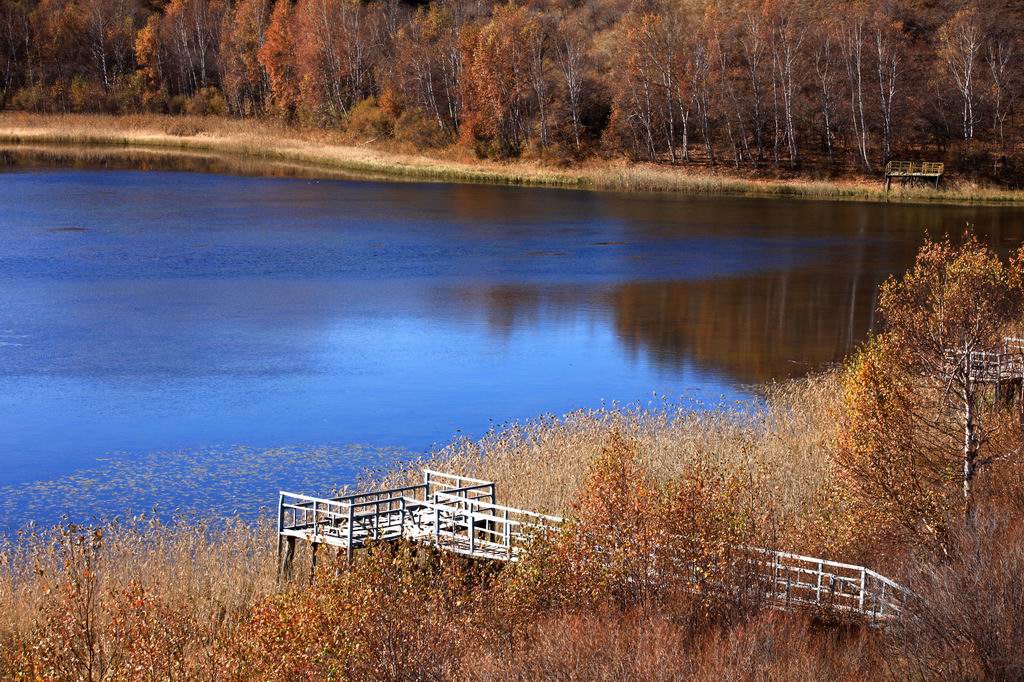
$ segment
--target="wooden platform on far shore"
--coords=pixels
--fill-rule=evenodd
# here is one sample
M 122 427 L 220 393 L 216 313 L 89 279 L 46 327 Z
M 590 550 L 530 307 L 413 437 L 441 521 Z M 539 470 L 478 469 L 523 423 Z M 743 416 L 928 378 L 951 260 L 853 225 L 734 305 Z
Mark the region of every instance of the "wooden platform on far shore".
M 886 165 L 885 174 L 885 188 L 888 193 L 893 179 L 900 180 L 905 183 L 910 182 L 925 181 L 934 182 L 934 186 L 938 189 L 938 183 L 944 172 L 944 163 L 936 162 L 891 161 Z

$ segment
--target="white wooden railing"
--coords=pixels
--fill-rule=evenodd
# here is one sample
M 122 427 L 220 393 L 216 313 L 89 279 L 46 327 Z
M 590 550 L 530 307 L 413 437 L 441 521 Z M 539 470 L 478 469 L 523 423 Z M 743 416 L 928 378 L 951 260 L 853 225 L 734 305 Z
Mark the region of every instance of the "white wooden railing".
M 350 560 L 354 550 L 371 542 L 403 538 L 466 556 L 503 561 L 517 561 L 536 538 L 547 538 L 561 530 L 563 518 L 496 504 L 495 483 L 425 469 L 422 484 L 324 499 L 281 491 L 278 510 L 279 549 L 287 572 L 296 541 L 302 539 L 316 546 L 323 544 L 344 549 Z M 737 557 L 751 570 L 752 583 L 776 606 L 787 609 L 814 607 L 849 613 L 877 622 L 899 617 L 907 591 L 896 582 L 865 567 L 814 557 L 744 546 Z
M 997 383 L 1023 380 L 1024 376 L 1024 339 L 1013 337 L 1006 337 L 1003 342 L 1003 349 L 996 351 L 983 351 L 979 350 L 966 352 L 960 349 L 950 348 L 945 350 L 943 360 L 944 364 L 943 373 L 947 376 L 960 376 L 976 383 Z
M 856 613 L 875 621 L 889 620 L 900 615 L 907 591 L 896 582 L 866 567 L 823 559 L 761 548 L 746 548 L 758 569 L 755 573 L 762 581 L 772 599 L 785 606 L 809 606 Z

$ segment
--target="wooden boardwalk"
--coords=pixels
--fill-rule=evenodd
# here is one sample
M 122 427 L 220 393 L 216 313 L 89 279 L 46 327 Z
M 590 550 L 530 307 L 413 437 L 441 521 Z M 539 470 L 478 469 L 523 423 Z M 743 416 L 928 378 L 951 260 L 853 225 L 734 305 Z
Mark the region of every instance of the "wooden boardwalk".
M 296 545 L 301 540 L 312 548 L 312 566 L 315 571 L 318 547 L 325 545 L 337 549 L 351 559 L 355 550 L 370 543 L 405 539 L 468 557 L 497 561 L 517 561 L 538 537 L 546 538 L 560 530 L 563 518 L 497 504 L 495 483 L 426 469 L 422 484 L 325 499 L 281 491 L 278 508 L 278 546 L 281 575 L 290 576 Z M 874 622 L 881 622 L 899 615 L 906 592 L 899 584 L 865 567 L 759 548 L 742 548 L 739 554 L 772 604 L 780 609 L 814 608 L 849 614 Z
M 1006 337 L 1003 342 L 1003 348 L 996 351 L 966 351 L 947 348 L 944 359 L 944 374 L 948 376 L 957 376 L 962 379 L 966 379 L 973 383 L 992 384 L 1011 384 L 1024 381 L 1024 339 L 1013 337 Z
M 886 621 L 898 617 L 902 610 L 904 600 L 908 594 L 907 590 L 891 579 L 863 566 L 759 548 L 748 548 L 749 555 L 757 567 L 758 583 L 767 587 L 767 595 L 777 607 L 787 610 L 806 609 L 822 609 L 856 616 L 874 623 Z
M 533 536 L 557 531 L 562 522 L 561 518 L 496 504 L 495 483 L 424 469 L 424 483 L 417 485 L 331 498 L 319 498 L 281 491 L 278 512 L 278 526 L 283 562 L 289 563 L 295 540 L 302 539 L 314 544 L 325 544 L 344 550 L 350 560 L 354 551 L 372 541 L 385 541 L 403 538 L 429 544 L 444 550 L 479 558 L 515 561 Z

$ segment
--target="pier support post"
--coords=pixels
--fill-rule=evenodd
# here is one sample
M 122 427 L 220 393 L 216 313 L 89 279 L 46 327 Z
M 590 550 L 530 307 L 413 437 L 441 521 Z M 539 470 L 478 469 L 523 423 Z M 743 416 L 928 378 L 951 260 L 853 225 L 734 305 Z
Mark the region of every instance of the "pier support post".
M 296 538 L 292 537 L 282 537 L 279 537 L 279 559 L 278 580 L 284 579 L 289 580 L 292 576 L 292 567 L 295 551 Z
M 319 543 L 313 543 L 310 544 L 311 552 L 309 578 L 309 584 L 311 587 L 314 583 L 317 565 Z
M 1024 431 L 1024 379 L 1017 382 L 1015 394 L 1016 392 L 1017 405 L 1021 430 Z
M 353 556 L 353 538 L 355 517 L 354 514 L 354 507 L 350 504 L 348 507 L 347 530 L 347 548 L 346 557 L 348 562 L 351 563 Z

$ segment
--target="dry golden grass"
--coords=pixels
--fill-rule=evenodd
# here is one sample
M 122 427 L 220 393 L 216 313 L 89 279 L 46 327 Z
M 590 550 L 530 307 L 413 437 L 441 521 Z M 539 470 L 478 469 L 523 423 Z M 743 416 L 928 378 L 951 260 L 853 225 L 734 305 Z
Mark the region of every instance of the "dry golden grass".
M 856 633 L 845 642 L 838 633 L 816 630 L 812 623 L 773 613 L 760 615 L 742 626 L 695 638 L 661 613 L 642 612 L 624 614 L 574 614 L 539 621 L 528 647 L 516 658 L 495 656 L 493 651 L 481 650 L 475 663 L 476 679 L 500 680 L 635 680 L 656 681 L 683 680 L 717 682 L 724 680 L 785 680 L 789 681 L 858 680 L 879 675 L 874 666 L 882 659 L 878 639 L 867 633 Z
M 556 514 L 564 513 L 582 485 L 591 464 L 607 444 L 610 433 L 617 432 L 635 444 L 647 470 L 656 482 L 665 483 L 686 474 L 698 461 L 708 461 L 734 471 L 763 474 L 774 488 L 778 508 L 788 520 L 802 517 L 809 511 L 831 467 L 834 431 L 830 428 L 840 400 L 839 378 L 833 372 L 763 388 L 763 401 L 757 404 L 741 403 L 701 412 L 673 404 L 643 408 L 581 410 L 559 418 L 549 417 L 503 427 L 477 441 L 459 440 L 442 449 L 423 464 L 497 482 L 500 497 L 509 505 Z M 417 475 L 415 467 L 387 475 L 392 480 L 413 480 Z
M 581 177 L 530 164 L 508 164 L 469 162 L 455 158 L 436 158 L 375 149 L 350 143 L 339 133 L 321 130 L 303 130 L 287 127 L 272 121 L 237 120 L 214 117 L 169 117 L 150 115 L 116 117 L 104 115 L 41 115 L 8 112 L 0 115 L 0 142 L 11 144 L 78 146 L 82 147 L 119 146 L 172 153 L 180 151 L 205 152 L 240 155 L 265 162 L 301 164 L 326 171 L 368 174 L 373 176 L 425 180 L 562 186 L 581 186 L 584 181 Z
M 187 603 L 196 618 L 211 625 L 275 590 L 274 531 L 269 522 L 244 522 L 236 519 L 220 522 L 182 521 L 168 524 L 155 519 L 138 517 L 98 529 L 58 528 L 19 536 L 0 547 L 0 634 L 29 633 L 39 622 L 46 602 L 58 584 L 66 580 L 68 567 L 88 554 L 91 570 L 99 580 L 97 586 L 101 594 L 117 593 L 134 584 L 176 603 Z
M 241 120 L 216 117 L 175 117 L 152 115 L 52 115 L 6 112 L 0 114 L 0 143 L 10 145 L 63 146 L 58 154 L 68 161 L 75 151 L 93 157 L 115 154 L 110 148 L 103 152 L 96 147 L 120 147 L 172 156 L 185 152 L 232 155 L 271 164 L 298 166 L 308 172 L 361 174 L 381 178 L 579 188 L 609 191 L 733 195 L 842 200 L 955 203 L 1024 203 L 1024 192 L 982 186 L 972 182 L 951 181 L 938 190 L 927 187 L 896 187 L 887 195 L 880 180 L 856 180 L 764 179 L 734 175 L 726 167 L 713 171 L 699 167 L 677 168 L 617 161 L 592 161 L 566 168 L 531 160 L 500 162 L 475 159 L 459 148 L 438 151 L 429 156 L 396 143 L 372 147 L 353 143 L 337 131 L 292 128 L 271 120 Z

